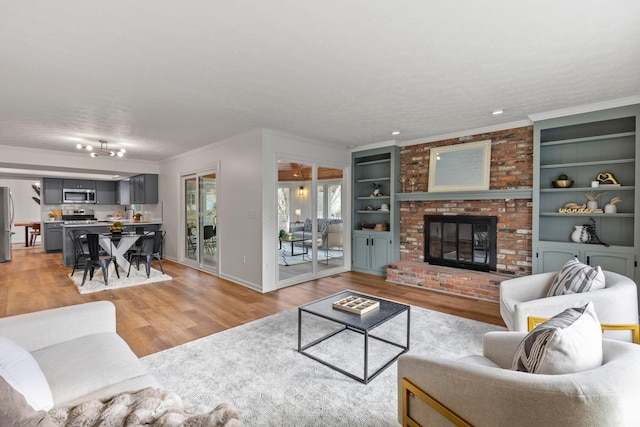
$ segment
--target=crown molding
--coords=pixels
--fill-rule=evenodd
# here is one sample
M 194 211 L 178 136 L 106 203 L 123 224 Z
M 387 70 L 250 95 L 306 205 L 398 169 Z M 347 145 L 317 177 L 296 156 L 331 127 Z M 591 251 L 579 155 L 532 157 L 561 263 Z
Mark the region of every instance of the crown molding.
M 348 147 L 352 153 L 362 151 L 379 148 L 398 145 L 396 140 L 394 139 L 390 140 L 382 141 L 365 145 L 354 147 Z
M 400 146 L 407 146 L 421 144 L 449 139 L 457 138 L 481 134 L 522 127 L 534 124 L 529 120 L 521 120 L 512 122 L 485 127 L 449 133 L 404 141 L 398 144 Z
M 532 114 L 528 116 L 533 122 L 579 114 L 604 110 L 614 108 L 627 106 L 636 104 L 640 104 L 640 95 L 639 95 L 629 97 L 616 99 L 595 103 L 572 107 L 545 112 Z

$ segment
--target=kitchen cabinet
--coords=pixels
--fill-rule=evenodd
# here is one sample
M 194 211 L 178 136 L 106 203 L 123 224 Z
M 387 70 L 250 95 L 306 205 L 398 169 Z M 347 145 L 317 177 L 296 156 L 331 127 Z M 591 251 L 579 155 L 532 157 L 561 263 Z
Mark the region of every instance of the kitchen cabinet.
M 63 204 L 62 179 L 56 178 L 43 178 L 43 187 L 42 191 L 44 204 Z
M 130 178 L 130 190 L 131 204 L 158 204 L 158 174 L 140 174 L 142 175 L 137 175 Z
M 352 159 L 353 171 L 352 192 L 353 196 L 352 247 L 352 270 L 379 275 L 386 275 L 386 265 L 395 260 L 399 260 L 399 208 L 395 198 L 398 185 L 399 161 L 399 147 L 386 147 L 353 153 Z M 374 231 L 362 225 L 388 224 L 387 230 Z
M 112 181 L 96 181 L 96 204 L 105 205 L 112 205 L 116 204 L 116 182 Z
M 534 122 L 533 235 L 533 273 L 558 271 L 566 261 L 576 256 L 585 263 L 628 276 L 637 282 L 635 265 L 640 251 L 640 230 L 638 213 L 640 202 L 636 182 L 640 183 L 640 171 L 637 167 L 640 143 L 637 130 L 640 120 L 640 106 L 636 105 Z M 581 206 L 587 203 L 586 193 L 603 193 L 598 199 L 600 209 L 615 197 L 622 199 L 617 205 L 617 213 L 605 213 L 600 210 L 589 212 L 559 212 L 568 202 Z M 587 224 L 593 217 L 598 238 L 610 246 L 572 242 L 570 237 L 576 226 Z M 600 173 L 612 173 L 620 185 L 590 187 Z M 562 173 L 575 183 L 567 188 L 556 188 L 552 184 Z
M 67 179 L 63 179 L 63 188 L 68 189 L 96 189 L 96 181 L 92 180 L 81 180 Z
M 127 205 L 131 204 L 130 191 L 130 181 L 126 180 L 123 180 L 116 182 L 116 199 L 115 203 L 118 205 Z
M 54 222 L 52 223 L 44 223 L 44 248 L 45 252 L 55 252 L 62 251 L 63 241 L 63 222 Z

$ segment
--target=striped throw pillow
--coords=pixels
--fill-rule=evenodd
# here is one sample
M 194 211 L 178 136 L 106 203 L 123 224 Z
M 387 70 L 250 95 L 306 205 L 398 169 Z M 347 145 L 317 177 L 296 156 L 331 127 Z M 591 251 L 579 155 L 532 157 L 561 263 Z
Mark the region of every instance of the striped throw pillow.
M 587 292 L 592 290 L 603 289 L 605 286 L 605 281 L 604 274 L 600 266 L 592 267 L 586 264 L 582 263 L 576 258 L 566 263 L 555 278 L 546 296 L 548 297 L 576 293 Z
M 602 365 L 602 331 L 591 301 L 584 306 L 577 308 L 570 308 L 534 328 L 520 343 L 514 355 L 512 369 L 524 372 L 542 374 L 564 374 L 578 372 L 595 368 Z

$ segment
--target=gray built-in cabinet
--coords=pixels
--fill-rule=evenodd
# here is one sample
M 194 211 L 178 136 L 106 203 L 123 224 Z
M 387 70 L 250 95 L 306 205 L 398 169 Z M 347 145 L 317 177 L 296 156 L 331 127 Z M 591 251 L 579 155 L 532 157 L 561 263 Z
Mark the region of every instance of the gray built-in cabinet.
M 43 187 L 42 191 L 43 195 L 43 204 L 63 204 L 62 179 L 54 178 L 43 178 Z
M 398 186 L 399 162 L 399 147 L 386 147 L 382 148 L 353 153 L 352 158 L 353 191 L 352 240 L 352 270 L 379 275 L 386 275 L 386 264 L 399 259 L 399 217 L 398 208 L 395 198 Z M 386 223 L 388 230 L 377 231 L 366 227 Z M 379 195 L 374 195 L 372 184 L 379 184 Z M 389 209 L 382 209 L 384 204 Z
M 132 204 L 158 204 L 158 175 L 154 174 L 141 174 L 130 178 L 130 200 Z
M 116 181 L 95 181 L 96 191 L 96 204 L 105 205 L 112 205 L 116 204 Z
M 631 106 L 546 120 L 534 123 L 534 172 L 533 205 L 533 272 L 538 273 L 559 270 L 566 261 L 577 256 L 582 262 L 626 275 L 638 282 L 637 267 L 640 245 L 640 228 L 636 212 L 640 211 L 637 185 L 640 184 L 638 161 L 639 149 L 640 105 Z M 585 195 L 590 192 L 605 193 L 597 198 L 600 210 L 616 196 L 622 200 L 616 204 L 618 213 L 562 213 L 558 211 L 572 201 L 581 207 L 589 201 Z M 572 242 L 571 235 L 575 227 L 589 223 L 590 218 L 594 218 L 597 234 L 600 240 L 610 246 Z M 592 189 L 591 184 L 603 172 L 612 174 L 621 186 L 602 186 Z M 552 184 L 562 173 L 575 183 L 569 188 L 555 188 Z
M 62 222 L 44 222 L 44 248 L 45 252 L 54 252 L 61 251 L 63 246 L 63 226 Z
M 102 181 L 82 180 L 51 178 L 43 178 L 43 203 L 50 205 L 58 205 L 63 204 L 63 189 L 96 189 L 96 204 L 103 205 L 155 204 L 158 204 L 158 175 L 154 174 L 141 174 L 131 177 L 129 181 L 124 180 L 120 181 Z

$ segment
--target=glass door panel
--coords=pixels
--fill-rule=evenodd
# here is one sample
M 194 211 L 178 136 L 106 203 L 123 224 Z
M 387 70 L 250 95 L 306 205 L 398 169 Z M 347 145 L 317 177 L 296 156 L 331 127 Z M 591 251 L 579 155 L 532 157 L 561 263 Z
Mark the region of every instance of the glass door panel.
M 186 263 L 205 270 L 217 273 L 219 251 L 218 238 L 217 204 L 216 171 L 209 171 L 183 177 L 185 234 L 184 251 L 183 255 Z
M 343 208 L 342 194 L 343 182 L 343 171 L 339 169 L 321 167 L 282 160 L 278 160 L 278 181 L 277 202 L 278 230 L 276 231 L 278 248 L 278 281 L 284 281 L 305 275 L 304 280 L 330 269 L 344 266 L 343 248 L 344 244 L 344 232 L 342 216 Z
M 197 261 L 198 247 L 198 217 L 197 194 L 197 179 L 194 177 L 184 178 L 184 207 L 185 229 L 185 241 L 184 252 L 185 258 Z
M 212 269 L 217 269 L 217 208 L 216 181 L 216 174 L 212 173 L 199 177 L 199 183 L 200 205 L 202 207 L 201 224 L 201 228 L 200 233 L 202 237 L 202 245 L 200 245 L 200 260 L 203 265 Z

